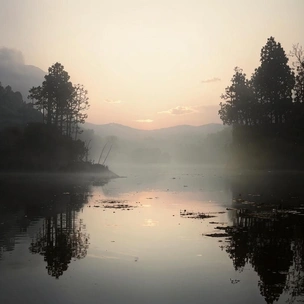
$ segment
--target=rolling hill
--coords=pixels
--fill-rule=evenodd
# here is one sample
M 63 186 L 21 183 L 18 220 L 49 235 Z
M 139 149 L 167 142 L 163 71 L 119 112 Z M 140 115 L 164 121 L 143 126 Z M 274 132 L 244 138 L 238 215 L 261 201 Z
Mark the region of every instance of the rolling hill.
M 221 131 L 226 127 L 221 124 L 214 123 L 198 126 L 184 125 L 180 125 L 172 127 L 158 129 L 152 130 L 145 130 L 137 129 L 126 126 L 119 124 L 114 123 L 98 125 L 90 123 L 85 123 L 84 128 L 89 129 L 94 131 L 97 136 L 105 137 L 114 136 L 126 140 L 136 140 L 148 138 L 161 139 L 166 139 L 174 137 L 172 136 L 184 137 L 191 136 L 189 137 L 198 136 L 204 136 L 208 134 L 215 133 Z
M 223 161 L 225 157 L 223 154 L 227 142 L 229 142 L 231 135 L 230 129 L 220 124 L 208 124 L 200 126 L 180 125 L 172 127 L 153 130 L 141 130 L 114 123 L 101 125 L 86 123 L 84 133 L 80 136 L 85 142 L 90 143 L 90 155 L 91 159 L 97 162 L 104 147 L 107 143 L 102 159 L 107 155 L 107 151 L 111 148 L 107 162 L 114 163 L 120 162 L 127 163 L 164 163 L 173 162 L 194 163 Z

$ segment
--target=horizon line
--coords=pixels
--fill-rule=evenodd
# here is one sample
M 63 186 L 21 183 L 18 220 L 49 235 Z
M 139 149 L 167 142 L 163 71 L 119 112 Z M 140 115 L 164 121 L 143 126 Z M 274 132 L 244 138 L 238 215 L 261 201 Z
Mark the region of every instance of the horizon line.
M 112 125 L 116 125 L 126 127 L 132 129 L 144 131 L 153 131 L 157 130 L 168 129 L 182 126 L 189 127 L 199 127 L 209 125 L 220 125 L 224 126 L 224 124 L 219 122 L 214 122 L 198 125 L 182 124 L 166 127 L 157 128 L 151 129 L 144 129 L 133 127 L 119 123 L 114 122 L 108 123 L 96 123 L 88 121 L 87 120 L 84 124 L 84 125 L 88 123 L 96 126 Z

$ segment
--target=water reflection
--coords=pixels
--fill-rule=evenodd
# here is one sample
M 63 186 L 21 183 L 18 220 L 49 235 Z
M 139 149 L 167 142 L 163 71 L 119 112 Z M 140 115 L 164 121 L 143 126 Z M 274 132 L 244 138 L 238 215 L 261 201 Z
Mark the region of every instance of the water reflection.
M 49 275 L 58 278 L 68 269 L 68 265 L 72 259 L 83 259 L 87 254 L 87 250 L 89 246 L 89 236 L 83 231 L 85 227 L 81 220 L 76 220 L 77 214 L 75 210 L 67 210 L 66 213 L 61 213 L 48 217 L 43 220 L 43 224 L 32 243 L 29 249 L 31 253 L 37 253 L 43 256 L 47 264 L 46 268 Z
M 290 184 L 291 179 L 283 179 L 279 176 L 266 177 L 263 183 L 260 178 L 250 176 L 252 183 L 244 182 L 244 178 L 235 180 L 232 184 L 232 191 L 236 199 L 234 205 L 235 209 L 229 211 L 230 217 L 233 221 L 233 226 L 225 228 L 229 236 L 225 249 L 232 261 L 236 271 L 242 272 L 248 263 L 259 276 L 258 286 L 261 294 L 265 299 L 266 303 L 275 303 L 284 292 L 288 297 L 288 303 L 292 303 L 301 299 L 304 295 L 304 220 L 303 199 L 303 188 L 298 186 L 302 183 L 303 179 L 298 177 Z
M 38 226 L 29 248 L 30 252 L 42 255 L 47 264 L 46 268 L 49 275 L 58 278 L 68 269 L 68 266 L 72 259 L 81 259 L 86 256 L 89 244 L 89 236 L 85 230 L 85 224 L 82 220 L 78 218 L 79 213 L 87 202 L 89 197 L 89 185 L 84 183 L 83 184 L 63 183 L 52 180 L 43 182 L 35 181 L 36 182 L 14 181 L 2 181 L 1 186 L 0 211 L 0 262 L 4 257 L 5 252 L 12 252 L 15 248 L 17 240 L 27 236 L 29 228 Z
M 299 176 L 292 177 L 254 174 L 250 176 L 234 175 L 208 171 L 200 172 L 199 168 L 191 171 L 162 171 L 155 176 L 151 169 L 146 180 L 145 171 L 125 178 L 112 180 L 106 186 L 69 183 L 0 183 L 0 290 L 0 303 L 36 303 L 40 302 L 51 303 L 56 294 L 59 303 L 77 303 L 90 302 L 121 303 L 127 298 L 133 303 L 251 303 L 296 302 L 303 298 L 304 275 L 303 248 L 303 216 L 294 213 L 303 213 L 303 178 Z M 211 214 L 214 218 L 180 218 L 181 211 Z M 228 234 L 227 240 L 208 237 L 218 225 L 222 229 L 226 226 L 231 227 L 218 232 Z M 79 263 L 70 264 L 79 259 Z

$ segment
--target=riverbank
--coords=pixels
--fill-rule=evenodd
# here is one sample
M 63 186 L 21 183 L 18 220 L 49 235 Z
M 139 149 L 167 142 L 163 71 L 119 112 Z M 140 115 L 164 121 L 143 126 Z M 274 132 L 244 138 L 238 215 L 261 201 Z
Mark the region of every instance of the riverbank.
M 43 184 L 47 183 L 58 184 L 62 183 L 67 184 L 97 183 L 105 183 L 112 179 L 121 177 L 108 169 L 101 172 L 57 172 L 41 172 L 37 171 L 33 172 L 16 172 L 18 171 L 10 172 L 0 172 L 0 182 L 9 182 L 34 183 L 32 182 Z

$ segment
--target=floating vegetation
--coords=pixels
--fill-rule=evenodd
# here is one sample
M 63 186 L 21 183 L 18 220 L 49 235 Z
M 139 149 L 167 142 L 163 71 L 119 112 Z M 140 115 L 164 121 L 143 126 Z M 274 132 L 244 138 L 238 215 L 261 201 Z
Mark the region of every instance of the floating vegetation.
M 232 202 L 235 203 L 246 205 L 256 205 L 256 202 L 244 200 L 239 198 L 237 199 L 233 199 Z
M 240 282 L 240 280 L 238 279 L 232 279 L 230 278 L 231 285 L 232 284 L 236 284 Z
M 228 227 L 218 226 L 216 227 L 215 228 L 215 229 L 220 230 L 226 230 L 227 228 Z
M 230 236 L 226 233 L 212 233 L 210 234 L 203 234 L 203 236 L 214 237 L 220 238 L 224 237 L 228 237 Z
M 136 206 L 132 206 L 127 204 L 113 204 L 111 205 L 104 205 L 104 208 L 116 209 L 129 210 L 133 210 L 131 209 L 136 208 Z
M 212 218 L 216 216 L 200 212 L 194 212 L 188 211 L 185 209 L 186 210 L 181 210 L 180 212 L 180 216 L 184 218 L 188 218 L 199 219 Z
M 208 214 L 223 214 L 227 212 L 224 211 L 220 211 L 216 212 L 211 212 Z
M 239 209 L 237 210 L 237 214 L 239 217 L 246 218 L 270 219 L 279 220 L 280 218 L 284 218 L 292 216 L 299 216 L 304 215 L 304 210 L 298 208 L 290 209 L 283 209 L 271 208 L 274 206 L 267 206 L 268 208 L 267 210 L 260 209 L 258 205 L 256 209 L 251 210 L 247 209 Z
M 107 204 L 120 204 L 128 202 L 125 200 L 101 200 L 97 202 L 100 202 L 98 203 Z
M 100 204 L 101 205 L 94 205 L 95 208 L 103 207 L 105 209 L 115 209 L 128 210 L 132 210 L 135 208 L 137 208 L 137 206 L 133 206 L 129 204 L 128 204 L 126 200 L 100 200 L 96 202 Z M 139 203 L 141 202 L 137 202 L 135 203 Z

